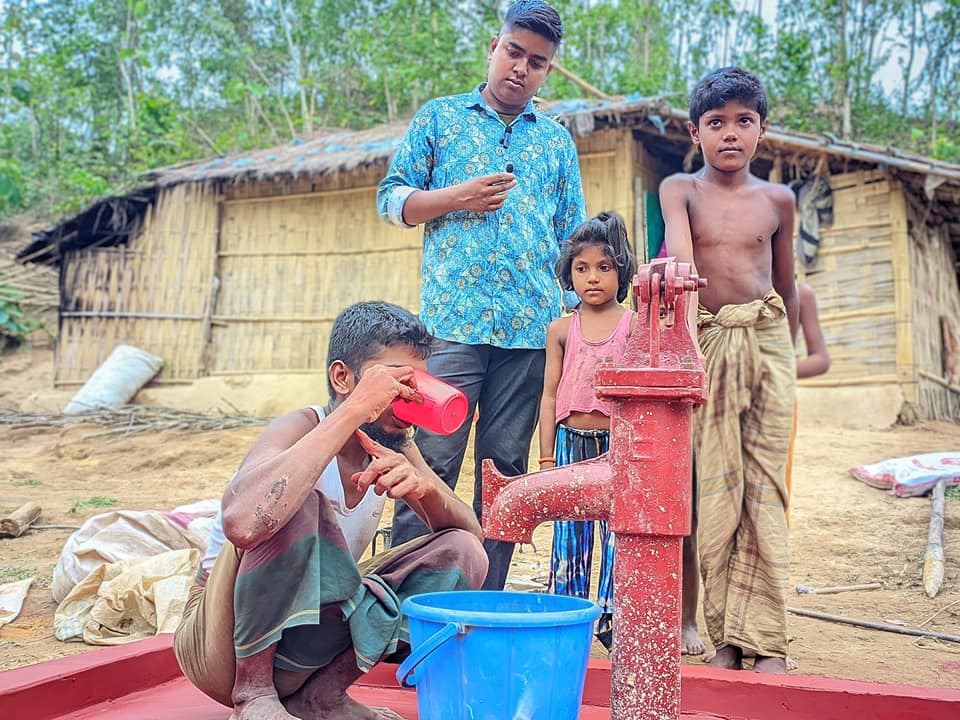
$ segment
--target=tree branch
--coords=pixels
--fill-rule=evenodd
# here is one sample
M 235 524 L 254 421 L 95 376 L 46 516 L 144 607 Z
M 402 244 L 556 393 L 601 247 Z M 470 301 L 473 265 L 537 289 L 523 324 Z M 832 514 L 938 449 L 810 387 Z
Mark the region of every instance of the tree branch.
M 616 98 L 605 93 L 592 85 L 554 61 L 553 66 L 554 70 L 577 86 L 589 93 L 603 100 L 614 101 Z
M 248 55 L 247 60 L 264 84 L 277 99 L 287 124 L 291 139 L 295 138 L 297 135 L 293 122 L 286 108 L 282 97 L 273 85 L 267 78 L 263 72 L 250 55 Z

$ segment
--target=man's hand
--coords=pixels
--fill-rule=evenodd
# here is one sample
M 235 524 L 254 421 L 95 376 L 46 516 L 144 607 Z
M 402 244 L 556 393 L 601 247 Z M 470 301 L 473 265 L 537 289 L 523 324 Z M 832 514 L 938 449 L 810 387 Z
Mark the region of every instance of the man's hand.
M 364 493 L 371 485 L 375 485 L 375 493 L 379 495 L 385 494 L 392 499 L 400 499 L 421 500 L 433 487 L 432 480 L 422 475 L 403 454 L 389 449 L 372 440 L 366 433 L 358 429 L 355 433 L 365 451 L 375 459 L 362 472 L 356 473 L 351 477 L 360 492 Z
M 490 212 L 500 209 L 506 200 L 507 192 L 517 185 L 514 173 L 498 173 L 475 178 L 455 186 L 455 203 L 459 209 L 474 212 Z
M 422 398 L 416 391 L 416 384 L 413 368 L 408 366 L 398 367 L 390 367 L 382 365 L 375 365 L 364 371 L 356 387 L 344 403 L 364 409 L 364 422 L 374 422 L 396 398 L 422 402 Z

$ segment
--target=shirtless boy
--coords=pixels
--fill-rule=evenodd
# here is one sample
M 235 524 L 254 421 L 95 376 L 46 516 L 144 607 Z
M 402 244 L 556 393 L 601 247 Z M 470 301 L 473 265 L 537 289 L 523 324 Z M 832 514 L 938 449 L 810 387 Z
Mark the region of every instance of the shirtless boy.
M 722 68 L 705 77 L 691 95 L 689 129 L 693 142 L 701 148 L 705 166 L 694 174 L 678 174 L 665 179 L 660 188 L 668 253 L 692 265 L 710 282 L 691 306 L 688 322 L 699 343 L 710 384 L 709 401 L 697 412 L 693 443 L 699 497 L 697 534 L 704 614 L 710 639 L 716 650 L 711 665 L 742 670 L 744 654 L 755 656 L 754 671 L 786 673 L 787 638 L 786 595 L 789 566 L 785 476 L 793 417 L 796 369 L 792 341 L 797 326 L 798 310 L 793 261 L 794 196 L 787 187 L 765 182 L 750 173 L 750 163 L 767 129 L 767 95 L 756 77 L 738 68 Z

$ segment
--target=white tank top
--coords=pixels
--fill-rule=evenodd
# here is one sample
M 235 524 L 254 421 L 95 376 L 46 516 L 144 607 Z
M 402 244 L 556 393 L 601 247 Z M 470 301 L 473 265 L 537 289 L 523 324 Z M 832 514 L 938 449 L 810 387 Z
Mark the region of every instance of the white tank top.
M 324 494 L 330 502 L 337 517 L 340 527 L 354 560 L 359 560 L 376 533 L 386 500 L 386 496 L 377 496 L 372 485 L 354 508 L 349 508 L 346 501 L 336 455 L 326 467 L 314 487 Z M 207 548 L 200 567 L 207 573 L 211 570 L 218 554 L 225 541 L 222 523 L 222 507 L 215 519 Z M 324 420 L 323 408 L 311 406 L 318 418 L 318 424 Z

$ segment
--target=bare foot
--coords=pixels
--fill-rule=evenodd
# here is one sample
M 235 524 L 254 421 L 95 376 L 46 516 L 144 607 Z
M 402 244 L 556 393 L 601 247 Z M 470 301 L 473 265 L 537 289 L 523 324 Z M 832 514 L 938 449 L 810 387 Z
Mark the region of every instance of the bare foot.
M 787 674 L 787 664 L 784 658 L 757 655 L 753 668 L 754 672 L 769 674 Z
M 728 645 L 719 649 L 709 661 L 709 665 L 723 669 L 742 670 L 743 666 L 742 661 L 743 657 L 741 648 L 732 645 Z
M 282 700 L 284 707 L 295 716 L 304 720 L 404 720 L 402 716 L 387 708 L 372 708 L 362 705 L 348 695 L 345 690 L 362 675 L 356 664 L 356 657 L 353 647 L 347 647 L 328 665 L 315 672 L 298 691 Z
M 338 720 L 405 720 L 402 716 L 388 708 L 379 707 L 375 708 L 364 706 L 347 695 L 343 694 L 336 698 L 331 698 L 322 702 L 306 702 L 296 694 L 283 701 L 284 706 L 293 713 L 301 713 L 296 716 L 305 720 L 317 720 L 331 718 Z
M 376 708 L 370 708 L 374 713 L 378 713 L 374 716 L 380 720 L 405 720 L 403 717 L 392 710 L 388 708 L 382 708 L 378 707 Z
M 299 720 L 299 716 L 289 714 L 276 696 L 259 696 L 251 699 L 235 706 L 229 720 Z
M 705 647 L 697 631 L 696 625 L 685 625 L 681 629 L 681 655 L 687 655 L 696 656 L 703 655 L 705 651 Z

